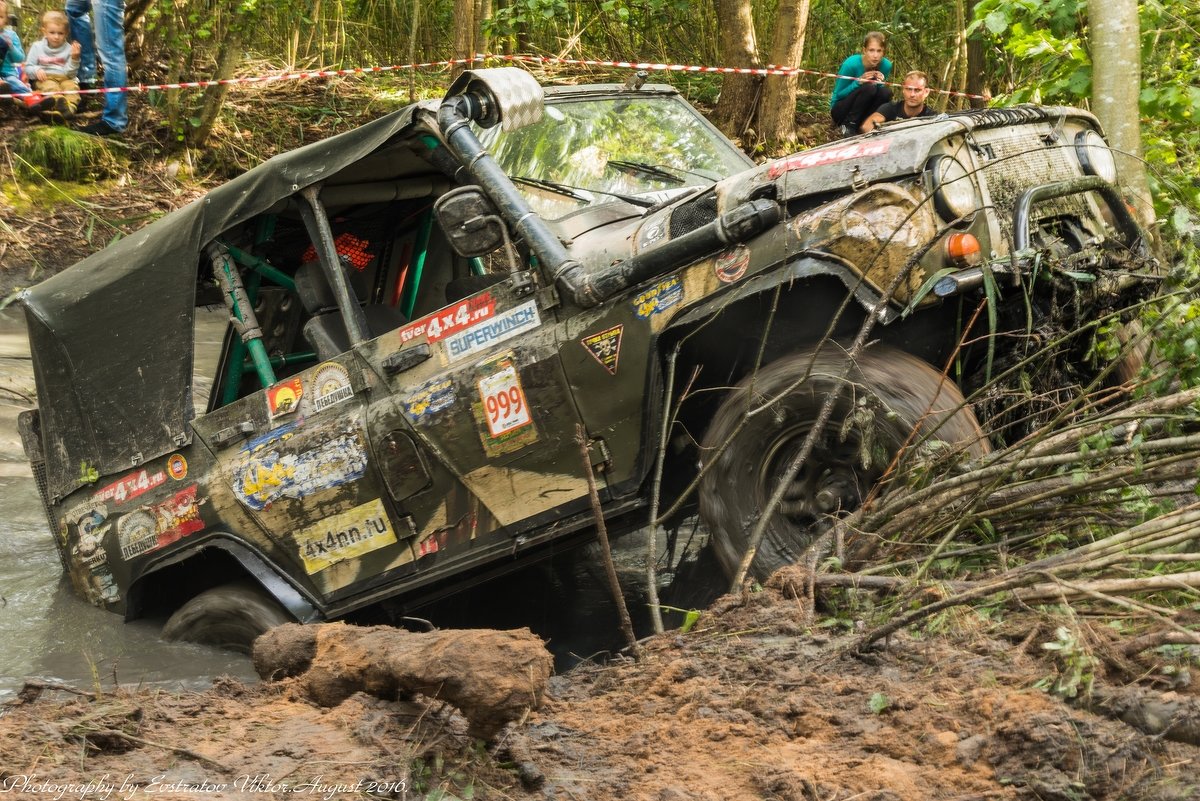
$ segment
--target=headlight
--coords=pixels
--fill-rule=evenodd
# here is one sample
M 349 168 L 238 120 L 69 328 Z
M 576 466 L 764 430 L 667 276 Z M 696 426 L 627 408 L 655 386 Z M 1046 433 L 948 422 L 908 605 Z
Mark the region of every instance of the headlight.
M 931 158 L 927 164 L 927 170 L 930 176 L 935 206 L 940 216 L 948 222 L 965 219 L 979 207 L 979 199 L 975 184 L 965 166 L 955 158 L 947 155 L 938 155 Z
M 1087 174 L 1097 176 L 1110 183 L 1115 183 L 1117 179 L 1117 174 L 1114 156 L 1103 138 L 1095 130 L 1086 130 L 1077 134 L 1074 141 L 1075 150 L 1082 169 Z

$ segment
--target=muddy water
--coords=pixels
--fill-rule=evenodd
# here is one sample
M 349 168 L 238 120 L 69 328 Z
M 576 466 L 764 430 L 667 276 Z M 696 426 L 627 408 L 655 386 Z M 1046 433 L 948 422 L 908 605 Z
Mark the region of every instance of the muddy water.
M 107 688 L 115 679 L 121 683 L 162 685 L 171 688 L 208 686 L 212 677 L 226 673 L 248 679 L 254 677 L 248 658 L 200 646 L 165 643 L 158 638 L 161 621 L 145 620 L 125 624 L 118 616 L 93 607 L 74 596 L 65 580 L 33 480 L 23 456 L 16 428 L 16 414 L 31 406 L 34 390 L 24 325 L 19 311 L 10 307 L 0 311 L 0 701 L 13 694 L 27 677 L 58 681 L 86 687 L 98 680 Z

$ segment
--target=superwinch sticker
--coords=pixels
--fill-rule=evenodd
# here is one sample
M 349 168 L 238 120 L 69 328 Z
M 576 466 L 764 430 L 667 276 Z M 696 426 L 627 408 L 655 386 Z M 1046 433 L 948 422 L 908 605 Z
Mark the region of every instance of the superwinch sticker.
M 458 360 L 502 342 L 528 329 L 536 328 L 541 323 L 535 300 L 530 300 L 518 306 L 499 314 L 492 320 L 472 326 L 466 330 L 445 339 L 446 352 L 450 361 Z
M 580 340 L 581 344 L 610 374 L 615 375 L 617 370 L 623 326 L 618 325 L 592 335 L 586 336 Z
M 396 536 L 380 499 L 375 499 L 352 509 L 330 517 L 297 533 L 296 540 L 300 555 L 309 574 L 314 574 L 343 561 L 361 556 L 397 542 Z
M 342 365 L 335 363 L 326 363 L 317 367 L 311 382 L 313 410 L 318 412 L 349 399 L 353 396 L 354 392 L 352 387 L 348 370 Z

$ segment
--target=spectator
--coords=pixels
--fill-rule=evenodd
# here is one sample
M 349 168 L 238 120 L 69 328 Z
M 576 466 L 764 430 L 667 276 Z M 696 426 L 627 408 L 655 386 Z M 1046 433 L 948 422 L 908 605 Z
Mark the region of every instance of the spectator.
M 0 0 L 0 95 L 31 95 L 32 89 L 21 77 L 21 66 L 26 56 L 19 35 L 9 24 L 9 12 L 7 0 Z
M 31 45 L 27 53 L 26 72 L 40 94 L 63 91 L 75 93 L 44 98 L 32 108 L 52 118 L 62 119 L 73 114 L 77 103 L 79 86 L 75 79 L 79 67 L 80 43 L 67 41 L 68 19 L 63 12 L 52 10 L 44 13 L 41 19 L 42 38 Z
M 66 0 L 66 13 L 70 23 L 72 37 L 81 44 L 80 66 L 78 76 L 81 88 L 91 88 L 95 86 L 97 59 L 103 70 L 103 86 L 107 89 L 123 87 L 127 82 L 124 35 L 124 0 Z M 104 94 L 102 118 L 78 129 L 85 133 L 102 136 L 122 133 L 127 125 L 127 98 L 124 92 L 111 91 Z
M 926 74 L 920 71 L 910 71 L 905 76 L 902 88 L 903 96 L 902 101 L 893 101 L 885 104 L 863 122 L 861 128 L 863 132 L 871 131 L 881 123 L 894 120 L 936 116 L 936 112 L 925 104 L 930 91 Z
M 885 57 L 886 39 L 882 32 L 872 31 L 865 35 L 862 53 L 849 56 L 840 67 L 830 102 L 832 121 L 843 137 L 857 134 L 862 123 L 880 107 L 891 100 L 891 92 L 886 83 L 892 73 L 892 62 Z

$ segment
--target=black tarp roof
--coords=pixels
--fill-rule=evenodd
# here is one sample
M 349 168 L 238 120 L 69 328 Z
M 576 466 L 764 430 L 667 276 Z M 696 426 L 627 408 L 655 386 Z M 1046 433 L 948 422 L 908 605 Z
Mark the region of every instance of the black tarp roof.
M 337 136 L 276 156 L 179 210 L 168 215 L 26 291 L 23 296 L 35 372 L 51 499 L 60 498 L 85 482 L 88 467 L 107 475 L 168 453 L 190 440 L 194 302 L 203 248 L 226 231 L 274 207 L 303 188 L 333 178 L 333 184 L 392 180 L 432 172 L 430 165 L 412 155 L 407 148 L 389 158 L 371 159 L 368 169 L 347 169 L 384 147 L 411 124 L 426 125 L 418 106 L 410 106 Z

